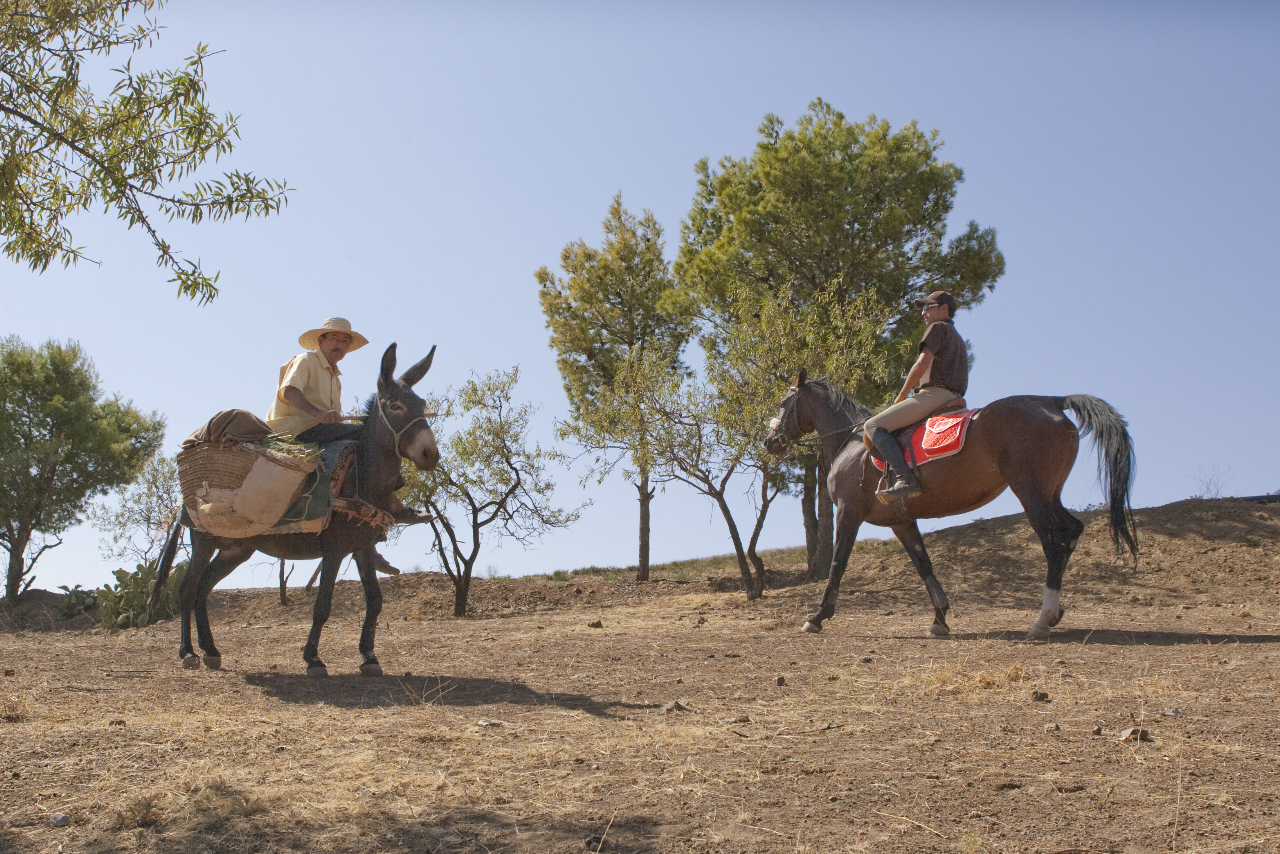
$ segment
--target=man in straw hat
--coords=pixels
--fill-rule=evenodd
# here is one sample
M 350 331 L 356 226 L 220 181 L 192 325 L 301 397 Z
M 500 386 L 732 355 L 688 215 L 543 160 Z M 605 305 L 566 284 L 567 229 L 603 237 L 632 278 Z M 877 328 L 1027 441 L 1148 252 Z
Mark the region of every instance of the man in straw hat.
M 320 327 L 309 330 L 300 336 L 299 343 L 308 351 L 293 358 L 281 368 L 276 397 L 266 417 L 267 424 L 275 431 L 288 434 L 302 442 L 322 444 L 354 436 L 361 430 L 361 425 L 343 423 L 341 409 L 341 373 L 336 364 L 348 353 L 369 343 L 364 336 L 352 330 L 350 323 L 344 317 L 327 318 Z
M 864 441 L 870 453 L 885 464 L 894 477 L 890 485 L 876 493 L 882 502 L 915 497 L 921 494 L 921 487 L 891 432 L 921 421 L 944 406 L 964 396 L 968 381 L 968 356 L 965 343 L 955 329 L 953 320 L 956 304 L 953 297 L 945 291 L 937 291 L 913 302 L 920 309 L 928 328 L 919 346 L 919 356 L 910 370 L 894 404 L 866 421 L 864 427 Z M 918 382 L 920 386 L 912 397 L 907 396 Z

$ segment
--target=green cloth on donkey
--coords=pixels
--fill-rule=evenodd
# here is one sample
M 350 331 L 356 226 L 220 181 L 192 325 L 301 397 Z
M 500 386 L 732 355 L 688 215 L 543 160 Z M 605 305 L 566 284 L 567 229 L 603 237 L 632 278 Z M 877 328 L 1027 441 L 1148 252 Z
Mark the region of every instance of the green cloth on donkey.
M 298 497 L 269 532 L 273 534 L 284 533 L 318 533 L 326 527 L 332 514 L 334 499 L 340 490 L 347 474 L 356 459 L 356 440 L 342 439 L 320 446 L 317 466 L 307 477 Z

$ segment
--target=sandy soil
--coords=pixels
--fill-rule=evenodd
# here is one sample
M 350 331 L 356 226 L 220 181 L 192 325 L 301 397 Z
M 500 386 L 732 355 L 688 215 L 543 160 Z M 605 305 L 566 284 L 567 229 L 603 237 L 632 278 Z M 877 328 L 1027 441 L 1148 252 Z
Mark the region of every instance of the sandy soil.
M 893 545 L 860 546 L 846 578 L 839 612 L 820 636 L 796 631 L 821 594 L 820 583 L 791 582 L 749 605 L 728 570 L 646 584 L 597 578 L 474 581 L 471 618 L 451 620 L 448 579 L 425 573 L 388 579 L 378 652 L 388 677 L 355 676 L 362 602 L 357 583 L 343 583 L 321 648 L 333 677 L 305 679 L 299 651 L 311 619 L 302 590 L 283 608 L 272 590 L 219 592 L 211 620 L 225 659 L 222 672 L 179 668 L 175 620 L 117 634 L 55 620 L 56 597 L 41 593 L 0 617 L 0 852 L 110 851 L 527 852 L 1280 852 L 1280 710 L 1275 681 L 1280 661 L 1280 506 L 1225 500 L 1184 502 L 1137 512 L 1143 559 L 1137 570 L 1117 560 L 1098 514 L 1083 514 L 1089 526 L 1066 579 L 1067 616 L 1048 644 L 1021 641 L 1038 608 L 1044 562 L 1033 534 L 1016 515 L 943 531 L 925 538 L 953 605 L 950 640 L 926 640 L 932 609 L 907 557 Z M 779 585 L 798 576 L 795 551 L 771 555 Z

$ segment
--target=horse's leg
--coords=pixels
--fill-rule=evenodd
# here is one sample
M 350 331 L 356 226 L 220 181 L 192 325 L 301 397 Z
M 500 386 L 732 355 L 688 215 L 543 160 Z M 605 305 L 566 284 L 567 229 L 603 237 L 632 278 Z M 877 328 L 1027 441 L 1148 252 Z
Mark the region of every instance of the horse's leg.
M 318 648 L 321 632 L 330 615 L 334 589 L 338 572 L 346 555 L 326 552 L 320 563 L 320 582 L 313 611 L 313 624 L 306 643 L 302 651 L 307 668 L 307 675 L 315 679 L 328 676 L 327 668 L 318 655 Z
M 950 607 L 948 599 L 940 583 L 934 574 L 933 568 L 916 521 L 913 520 L 891 528 L 906 550 L 925 585 L 935 611 L 935 620 L 927 633 L 927 637 L 945 637 L 951 635 L 946 620 L 946 615 Z
M 845 501 L 837 505 L 835 524 L 835 544 L 832 562 L 827 583 L 819 609 L 808 617 L 801 630 L 807 633 L 817 633 L 821 631 L 823 621 L 830 618 L 834 615 L 839 595 L 839 587 L 861 523 L 861 517 L 850 511 Z
M 214 642 L 207 612 L 207 600 L 214 587 L 235 569 L 246 561 L 256 551 L 251 547 L 240 544 L 232 548 L 221 548 L 202 574 L 195 593 L 194 610 L 199 643 L 204 654 L 203 664 L 210 669 L 221 669 L 221 655 Z
M 377 620 L 382 608 L 383 599 L 376 571 L 374 546 L 354 553 L 365 597 L 366 611 L 359 644 L 359 650 L 363 659 L 359 672 L 365 676 L 381 676 L 383 671 L 374 653 Z
M 1045 640 L 1049 638 L 1051 628 L 1059 623 L 1065 610 L 1060 601 L 1063 576 L 1070 557 L 1084 528 L 1083 524 L 1063 507 L 1057 492 L 1047 495 L 1030 485 L 1019 486 L 1011 483 L 1011 487 L 1021 502 L 1027 514 L 1028 520 L 1040 539 L 1048 564 L 1047 577 L 1043 592 L 1042 606 L 1038 619 L 1034 622 L 1027 635 L 1028 640 Z
M 216 546 L 208 535 L 193 529 L 191 533 L 192 548 L 188 566 L 179 589 L 178 602 L 180 617 L 180 636 L 179 655 L 185 669 L 199 669 L 201 659 L 195 654 L 191 634 L 191 619 L 199 585 L 216 551 Z

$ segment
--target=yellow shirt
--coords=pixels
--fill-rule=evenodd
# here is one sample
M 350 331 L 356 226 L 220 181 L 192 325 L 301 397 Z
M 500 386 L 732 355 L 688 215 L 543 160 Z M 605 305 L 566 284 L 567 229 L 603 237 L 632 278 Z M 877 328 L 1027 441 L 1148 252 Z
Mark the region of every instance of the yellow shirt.
M 284 400 L 285 389 L 289 387 L 298 388 L 309 402 L 323 410 L 341 411 L 341 390 L 340 371 L 334 366 L 318 351 L 309 351 L 294 357 L 280 369 L 280 378 L 276 397 L 266 417 L 267 423 L 273 430 L 294 436 L 321 422 Z

